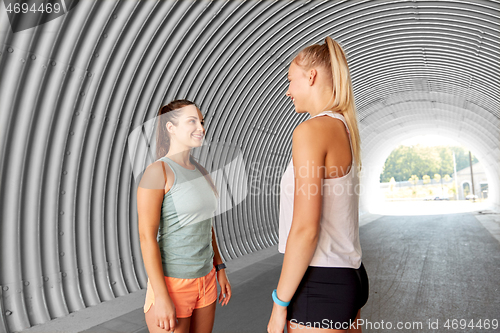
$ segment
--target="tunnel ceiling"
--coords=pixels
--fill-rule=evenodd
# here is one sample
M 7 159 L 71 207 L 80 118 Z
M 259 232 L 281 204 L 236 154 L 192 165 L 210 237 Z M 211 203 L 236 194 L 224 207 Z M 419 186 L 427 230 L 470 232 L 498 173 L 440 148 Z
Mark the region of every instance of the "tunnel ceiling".
M 260 170 L 266 166 L 285 166 L 291 157 L 291 132 L 305 117 L 294 113 L 293 104 L 285 96 L 290 58 L 306 45 L 323 42 L 328 34 L 344 47 L 350 65 L 361 133 L 363 163 L 375 171 L 385 153 L 383 143 L 394 145 L 403 135 L 430 128 L 468 140 L 478 149 L 492 180 L 491 190 L 499 199 L 500 55 L 499 1 L 105 1 L 80 0 L 66 14 L 36 27 L 13 33 L 3 3 L 0 7 L 0 173 L 1 177 L 0 280 L 3 309 L 0 325 L 15 332 L 146 287 L 146 282 L 137 233 L 137 214 L 135 206 L 136 176 L 131 158 L 149 148 L 129 145 L 129 135 L 155 117 L 160 106 L 177 97 L 195 100 L 204 115 L 208 142 L 230 142 L 240 149 L 247 168 L 254 162 Z M 218 240 L 226 260 L 277 244 L 278 195 L 248 195 L 243 202 L 215 219 Z M 256 186 L 261 189 L 268 186 L 259 179 Z M 279 176 L 268 180 L 272 184 L 279 184 Z M 367 173 L 372 181 L 379 175 Z M 145 159 L 143 167 L 155 159 Z M 253 175 L 249 168 L 249 183 Z

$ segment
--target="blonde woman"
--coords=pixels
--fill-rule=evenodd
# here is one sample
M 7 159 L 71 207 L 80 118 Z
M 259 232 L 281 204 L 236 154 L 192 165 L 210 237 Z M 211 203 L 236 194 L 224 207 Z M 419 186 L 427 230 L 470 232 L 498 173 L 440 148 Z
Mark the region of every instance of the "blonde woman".
M 311 118 L 298 125 L 293 132 L 292 143 L 292 158 L 281 180 L 279 232 L 279 251 L 285 254 L 279 283 L 272 296 L 274 302 L 271 317 L 268 324 L 268 333 L 282 333 L 286 324 L 288 332 L 361 332 L 361 328 L 353 325 L 360 316 L 360 309 L 368 300 L 368 278 L 361 260 L 361 249 L 359 240 L 358 207 L 359 182 L 358 173 L 361 169 L 360 141 L 351 80 L 345 53 L 339 44 L 327 36 L 323 45 L 311 45 L 300 51 L 290 64 L 288 72 L 289 87 L 286 96 L 290 97 L 297 113 L 309 113 Z
M 218 302 L 225 306 L 231 298 L 231 289 L 217 245 L 212 224 L 212 218 L 217 206 L 217 192 L 209 173 L 191 155 L 191 148 L 201 146 L 205 133 L 203 126 L 203 117 L 199 109 L 193 102 L 186 100 L 176 100 L 161 108 L 159 115 L 157 137 L 157 154 L 158 160 L 147 167 L 137 190 L 137 201 L 140 239 L 143 258 L 148 277 L 146 298 L 144 308 L 146 322 L 150 333 L 162 333 L 174 331 L 178 333 L 208 333 L 212 331 L 214 320 L 217 296 L 216 276 L 221 288 Z

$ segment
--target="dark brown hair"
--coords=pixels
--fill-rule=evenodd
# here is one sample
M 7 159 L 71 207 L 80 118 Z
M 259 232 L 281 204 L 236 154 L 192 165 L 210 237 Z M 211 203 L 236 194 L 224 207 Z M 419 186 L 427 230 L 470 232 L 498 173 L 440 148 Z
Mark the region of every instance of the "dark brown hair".
M 158 159 L 164 157 L 168 152 L 170 148 L 170 135 L 166 127 L 167 122 L 171 122 L 174 126 L 178 126 L 178 118 L 183 112 L 183 108 L 190 105 L 194 105 L 198 109 L 200 108 L 193 102 L 186 99 L 177 99 L 161 107 L 158 113 L 157 122 L 156 151 L 156 158 Z M 194 157 L 190 154 L 190 160 L 201 172 L 212 188 L 217 197 L 219 196 L 218 192 L 207 170 L 196 161 Z

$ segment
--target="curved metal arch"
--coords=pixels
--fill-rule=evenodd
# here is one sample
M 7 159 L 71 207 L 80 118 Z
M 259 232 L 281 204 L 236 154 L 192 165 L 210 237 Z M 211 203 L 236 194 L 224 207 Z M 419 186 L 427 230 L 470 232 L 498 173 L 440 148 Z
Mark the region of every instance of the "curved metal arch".
M 119 225 L 116 216 L 114 208 L 116 204 L 116 194 L 110 190 L 117 187 L 116 182 L 116 177 L 109 176 L 109 161 L 114 161 L 109 157 L 114 153 L 111 149 L 114 138 L 109 135 L 114 135 L 113 124 L 108 120 L 116 120 L 119 115 L 119 109 L 112 107 L 112 100 L 116 96 L 115 91 L 120 85 L 117 80 L 121 75 L 122 68 L 114 56 L 117 52 L 116 47 L 123 37 L 123 31 L 118 31 L 115 38 L 116 42 L 107 46 L 109 56 L 105 59 L 103 67 L 104 79 L 99 82 L 96 97 L 92 103 L 91 110 L 103 109 L 108 111 L 95 118 L 91 117 L 100 128 L 97 137 L 98 147 L 96 154 L 102 155 L 96 161 L 96 170 L 94 174 L 94 183 L 102 189 L 95 189 L 95 202 L 103 202 L 104 204 L 93 210 L 104 221 L 105 229 L 95 229 L 103 232 L 100 236 L 105 244 L 103 248 L 94 249 L 94 252 L 100 252 L 105 253 L 104 261 L 100 257 L 95 264 L 99 273 L 99 266 L 107 265 L 109 282 L 114 297 L 125 295 L 128 291 L 124 276 L 121 269 L 122 261 L 120 257 L 118 229 Z M 142 12 L 142 19 L 146 19 L 152 11 L 154 5 L 150 10 L 134 10 L 130 21 L 141 18 L 137 16 Z M 108 32 L 102 37 L 106 39 L 109 32 L 113 30 L 109 19 L 104 30 Z M 116 78 L 108 79 L 106 73 L 117 73 Z M 103 151 L 103 146 L 108 148 L 109 152 Z M 109 96 L 108 98 L 99 98 L 100 95 Z M 111 56 L 116 61 L 110 62 Z M 103 54 L 103 47 L 99 53 Z M 116 183 L 110 186 L 109 182 Z M 104 279 L 102 274 L 99 280 Z M 125 223 L 122 227 L 128 227 Z M 109 293 L 104 297 L 110 297 Z

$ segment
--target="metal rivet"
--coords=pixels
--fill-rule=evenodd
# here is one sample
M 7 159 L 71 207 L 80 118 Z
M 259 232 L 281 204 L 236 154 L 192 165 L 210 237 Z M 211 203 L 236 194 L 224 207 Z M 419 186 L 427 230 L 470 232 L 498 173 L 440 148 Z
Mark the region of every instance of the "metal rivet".
M 6 310 L 5 313 L 8 317 L 9 316 L 12 314 L 12 311 L 8 310 Z
M 92 73 L 88 73 L 87 75 L 88 77 L 92 77 Z
M 64 215 L 64 211 L 60 211 L 60 215 Z
M 68 151 L 67 150 L 66 155 L 70 155 L 71 153 L 72 152 Z
M 74 135 L 74 131 L 72 131 L 71 130 L 70 135 Z
M 62 273 L 62 276 L 65 277 L 67 276 L 67 273 Z
M 85 96 L 85 92 L 83 92 L 79 95 L 84 96 Z
M 29 281 L 25 281 L 24 284 L 26 286 L 28 286 L 30 284 Z
M 25 63 L 25 59 L 21 58 L 21 62 Z
M 44 277 L 44 281 L 49 281 L 49 277 Z
M 56 66 L 56 62 L 54 61 L 52 61 L 51 64 L 52 66 Z
M 9 53 L 13 53 L 14 49 L 11 47 L 10 47 L 7 49 Z
M 112 265 L 112 263 L 108 263 L 108 266 L 111 267 Z
M 66 71 L 62 71 L 62 74 L 66 74 Z
M 36 57 L 35 55 L 31 55 L 30 57 L 33 61 L 34 59 L 35 61 Z
M 45 65 L 41 66 L 45 69 L 48 67 Z
M 74 72 L 75 70 L 74 66 L 73 68 L 72 66 L 70 69 L 71 72 Z
M 78 112 L 74 113 L 78 116 L 80 113 Z
M 95 119 L 95 115 L 92 114 L 91 117 L 93 119 Z
M 96 58 L 100 56 L 99 55 L 98 53 L 94 53 L 96 54 L 94 55 Z
M 113 18 L 116 19 L 117 17 L 116 13 L 115 15 L 114 13 Z
M 78 271 L 80 274 L 84 272 L 83 271 L 82 269 L 78 269 Z
M 116 281 L 114 281 L 110 284 L 113 285 L 117 284 L 116 283 Z
M 103 36 L 105 38 L 109 37 L 108 36 L 106 32 Z
M 65 254 L 66 253 L 62 252 L 61 251 L 60 256 L 64 256 Z
M 65 233 L 61 231 L 59 234 L 61 236 L 65 235 L 63 234 Z
M 2 289 L 5 291 L 9 290 L 9 287 L 8 286 L 4 286 Z
M 63 171 L 63 174 L 66 175 L 67 173 L 67 171 Z
M 61 194 L 65 195 L 63 194 L 67 193 L 63 190 L 62 192 L 61 190 Z

